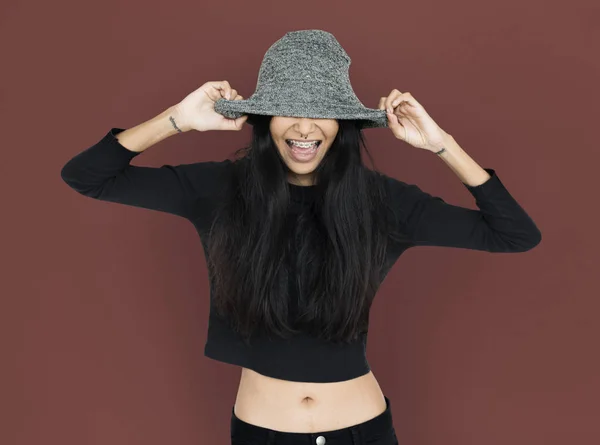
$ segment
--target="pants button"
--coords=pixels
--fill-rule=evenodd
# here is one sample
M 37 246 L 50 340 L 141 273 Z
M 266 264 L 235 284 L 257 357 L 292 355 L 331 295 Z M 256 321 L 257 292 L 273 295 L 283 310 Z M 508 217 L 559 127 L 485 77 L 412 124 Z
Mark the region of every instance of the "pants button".
M 316 439 L 316 445 L 325 445 L 326 441 L 327 440 L 323 437 L 325 436 L 318 436 Z

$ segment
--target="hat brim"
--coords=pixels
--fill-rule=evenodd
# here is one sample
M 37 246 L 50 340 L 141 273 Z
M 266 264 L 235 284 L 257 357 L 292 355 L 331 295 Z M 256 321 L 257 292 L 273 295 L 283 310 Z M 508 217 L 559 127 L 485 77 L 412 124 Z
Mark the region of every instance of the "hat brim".
M 388 120 L 386 111 L 384 110 L 344 105 L 321 103 L 315 107 L 312 103 L 310 112 L 303 109 L 302 105 L 297 102 L 287 103 L 283 101 L 275 103 L 266 103 L 263 101 L 257 101 L 252 98 L 244 100 L 229 100 L 222 98 L 215 102 L 214 108 L 216 112 L 230 119 L 236 119 L 246 114 L 250 115 L 255 114 L 262 115 L 285 116 L 338 119 L 359 120 L 361 128 L 377 128 L 388 127 Z M 249 115 L 248 124 L 253 125 L 252 120 Z

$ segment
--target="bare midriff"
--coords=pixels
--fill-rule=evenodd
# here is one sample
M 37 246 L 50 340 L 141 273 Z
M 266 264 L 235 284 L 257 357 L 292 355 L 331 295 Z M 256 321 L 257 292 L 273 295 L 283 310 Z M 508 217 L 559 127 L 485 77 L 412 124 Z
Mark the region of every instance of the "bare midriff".
M 234 414 L 240 419 L 250 424 L 283 432 L 309 433 L 336 430 L 362 423 L 375 417 L 384 412 L 386 408 L 384 396 L 378 383 L 371 371 L 364 375 L 347 381 L 328 383 L 312 383 L 288 381 L 265 376 L 247 368 L 242 368 L 241 378 L 234 407 Z

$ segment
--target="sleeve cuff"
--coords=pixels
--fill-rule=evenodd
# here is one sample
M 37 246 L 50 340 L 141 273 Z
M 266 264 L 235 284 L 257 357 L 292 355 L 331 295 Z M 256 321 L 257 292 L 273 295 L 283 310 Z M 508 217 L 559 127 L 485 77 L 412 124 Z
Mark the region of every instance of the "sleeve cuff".
M 128 149 L 122 145 L 116 137 L 117 135 L 125 130 L 124 128 L 112 127 L 104 137 L 102 142 L 106 142 L 108 146 L 109 145 L 114 148 L 117 153 L 126 158 L 131 159 L 142 153 L 143 152 L 136 152 Z
M 476 198 L 483 198 L 489 196 L 493 194 L 499 189 L 503 189 L 505 188 L 501 181 L 496 173 L 495 169 L 489 168 L 483 168 L 490 176 L 487 181 L 479 185 L 475 186 L 471 186 L 463 182 L 463 184 L 470 193 Z

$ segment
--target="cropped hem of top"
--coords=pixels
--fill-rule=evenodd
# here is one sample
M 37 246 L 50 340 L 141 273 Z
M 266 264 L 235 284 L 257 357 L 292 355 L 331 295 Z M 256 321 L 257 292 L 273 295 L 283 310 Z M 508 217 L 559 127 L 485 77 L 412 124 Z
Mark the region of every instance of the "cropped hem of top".
M 241 366 L 270 377 L 289 381 L 323 383 L 350 380 L 368 373 L 370 369 L 366 356 L 367 334 L 362 334 L 359 339 L 351 343 L 332 344 L 318 338 L 303 334 L 286 339 L 273 336 L 269 338 L 262 334 L 252 339 L 252 346 L 247 346 L 242 340 L 217 314 L 211 313 L 209 317 L 208 335 L 204 350 L 205 356 L 218 361 Z
M 82 195 L 96 199 L 178 215 L 192 222 L 198 233 L 205 252 L 214 213 L 222 197 L 220 193 L 229 182 L 234 160 L 200 162 L 156 167 L 133 166 L 130 161 L 140 154 L 124 147 L 115 136 L 126 129 L 116 128 L 110 129 L 99 141 L 74 156 L 62 168 L 61 177 L 67 185 Z M 418 187 L 377 172 L 385 184 L 386 196 L 397 229 L 407 238 L 405 242 L 390 239 L 382 281 L 404 251 L 414 246 L 430 246 L 451 247 L 502 253 L 524 252 L 533 248 L 541 242 L 541 233 L 534 222 L 507 190 L 494 169 L 484 168 L 491 175 L 487 181 L 477 186 L 464 185 L 474 198 L 477 209 L 471 209 L 446 203 L 441 197 L 431 195 Z M 351 380 L 371 371 L 366 357 L 367 333 L 352 343 L 333 343 L 301 333 L 287 339 L 257 335 L 248 346 L 213 309 L 212 282 L 210 288 L 210 308 L 207 338 L 204 351 L 205 356 L 218 361 L 245 367 L 267 376 L 290 381 L 326 383 Z M 310 202 L 316 187 L 288 184 L 291 196 L 295 203 Z M 293 298 L 295 289 L 289 288 Z

